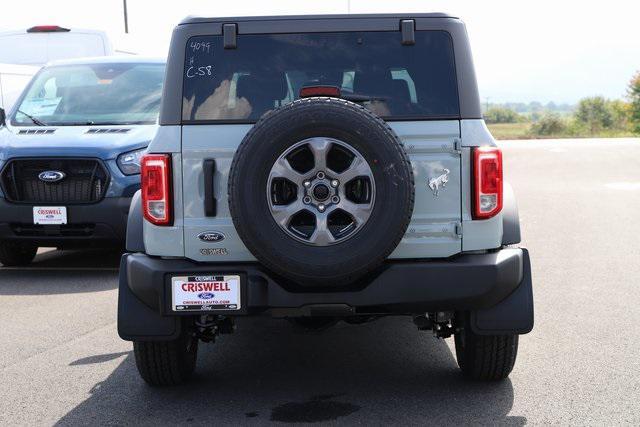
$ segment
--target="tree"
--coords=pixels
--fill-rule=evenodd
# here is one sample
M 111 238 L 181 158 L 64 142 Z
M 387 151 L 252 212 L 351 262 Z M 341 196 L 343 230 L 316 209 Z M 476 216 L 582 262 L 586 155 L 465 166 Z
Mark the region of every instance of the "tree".
M 523 121 L 522 116 L 515 111 L 509 108 L 501 107 L 491 107 L 484 113 L 484 117 L 487 123 L 515 123 Z
M 622 100 L 611 100 L 609 104 L 612 114 L 613 123 L 612 126 L 613 129 L 623 131 L 629 131 L 630 127 L 631 109 L 631 104 L 626 102 Z
M 636 133 L 640 133 L 640 71 L 634 75 L 629 84 L 628 89 L 628 97 L 630 101 L 630 106 L 629 119 L 631 123 L 633 132 Z
M 567 124 L 557 113 L 549 112 L 544 115 L 536 122 L 532 124 L 531 129 L 531 133 L 537 136 L 557 136 L 563 134 L 567 129 Z
M 602 130 L 611 128 L 614 122 L 613 112 L 609 102 L 602 96 L 580 99 L 575 115 L 576 119 L 580 124 L 586 125 L 591 134 L 595 134 Z

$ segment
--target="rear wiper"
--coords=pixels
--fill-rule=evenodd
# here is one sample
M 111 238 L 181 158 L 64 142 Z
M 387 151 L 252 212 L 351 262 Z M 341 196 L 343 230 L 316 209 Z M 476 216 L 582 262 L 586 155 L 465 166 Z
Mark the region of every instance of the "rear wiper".
M 33 123 L 39 126 L 48 126 L 47 124 L 37 118 L 22 111 L 18 109 L 17 112 L 25 116 L 30 119 Z

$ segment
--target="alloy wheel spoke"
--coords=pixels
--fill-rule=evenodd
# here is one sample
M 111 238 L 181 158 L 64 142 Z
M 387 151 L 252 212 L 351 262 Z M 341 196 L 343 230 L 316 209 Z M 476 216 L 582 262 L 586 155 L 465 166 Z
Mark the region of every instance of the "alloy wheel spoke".
M 310 237 L 308 241 L 316 245 L 327 245 L 332 243 L 336 240 L 329 229 L 328 224 L 328 213 L 321 214 L 316 214 L 316 226 L 314 232 Z
M 313 154 L 314 160 L 314 169 L 316 172 L 321 171 L 325 171 L 327 167 L 327 163 L 326 161 L 327 155 L 331 147 L 332 143 L 328 140 L 324 138 L 312 138 L 308 143 L 309 148 Z
M 355 222 L 356 227 L 361 226 L 369 217 L 371 213 L 373 207 L 371 203 L 355 203 L 345 198 L 343 198 L 337 206 L 336 204 L 336 209 L 340 209 L 346 212 L 351 215 Z
M 364 159 L 358 156 L 355 156 L 351 164 L 347 169 L 337 176 L 337 177 L 343 185 L 347 183 L 353 179 L 360 176 L 366 176 L 373 179 L 371 171 L 368 165 Z
M 270 178 L 284 178 L 290 181 L 299 186 L 302 185 L 304 178 L 303 176 L 292 168 L 289 162 L 285 157 L 280 157 L 276 162 L 273 167 L 271 171 Z
M 273 216 L 277 223 L 286 228 L 288 225 L 292 216 L 293 216 L 305 208 L 299 199 L 297 199 L 291 203 L 287 205 L 271 205 L 271 211 Z

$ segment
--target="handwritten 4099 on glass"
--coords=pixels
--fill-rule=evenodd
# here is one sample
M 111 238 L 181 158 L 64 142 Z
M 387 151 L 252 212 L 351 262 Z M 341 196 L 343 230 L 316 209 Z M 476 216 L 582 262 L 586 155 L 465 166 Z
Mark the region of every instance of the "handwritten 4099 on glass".
M 213 65 L 209 64 L 198 65 L 194 65 L 195 57 L 191 56 L 189 60 L 189 65 L 186 69 L 185 74 L 187 78 L 202 77 L 208 77 L 213 76 Z M 211 54 L 211 43 L 207 41 L 191 41 L 189 44 L 189 48 L 191 52 L 197 55 L 204 54 Z

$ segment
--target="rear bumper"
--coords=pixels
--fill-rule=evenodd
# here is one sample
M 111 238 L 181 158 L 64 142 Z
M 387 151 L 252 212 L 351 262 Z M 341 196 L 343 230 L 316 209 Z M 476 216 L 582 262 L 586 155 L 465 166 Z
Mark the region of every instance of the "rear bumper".
M 127 197 L 102 198 L 98 203 L 79 205 L 67 205 L 67 215 L 68 225 L 57 225 L 37 226 L 33 224 L 33 205 L 27 204 L 18 204 L 7 202 L 5 198 L 0 198 L 0 240 L 5 241 L 23 242 L 43 246 L 73 247 L 113 245 L 123 245 L 125 239 L 127 219 L 131 198 Z
M 479 330 L 485 325 L 488 329 L 517 333 L 526 333 L 532 328 L 533 318 L 530 260 L 526 249 L 510 248 L 486 254 L 464 254 L 449 259 L 429 261 L 388 261 L 378 273 L 356 290 L 337 290 L 321 292 L 294 292 L 282 281 L 256 263 L 228 264 L 201 264 L 182 259 L 163 259 L 140 254 L 124 254 L 121 262 L 118 328 L 123 339 L 151 339 L 176 335 L 180 325 L 179 317 L 194 314 L 171 312 L 170 276 L 175 275 L 220 274 L 240 274 L 243 285 L 243 311 L 226 313 L 230 315 L 249 315 L 269 311 L 275 316 L 304 316 L 327 315 L 346 316 L 364 314 L 414 314 L 435 311 L 470 311 L 477 314 L 476 321 Z M 515 316 L 514 309 L 526 312 L 524 317 L 511 326 L 510 317 Z M 511 295 L 517 295 L 519 300 L 505 311 L 504 304 Z

